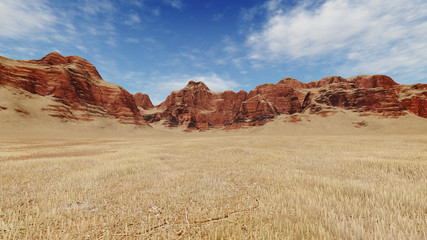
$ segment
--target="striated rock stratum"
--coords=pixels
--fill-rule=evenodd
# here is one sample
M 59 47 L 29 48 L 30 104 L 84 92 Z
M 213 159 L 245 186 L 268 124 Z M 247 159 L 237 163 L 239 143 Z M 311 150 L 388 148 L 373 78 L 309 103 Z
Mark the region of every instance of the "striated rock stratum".
M 317 114 L 325 116 L 343 109 L 358 112 L 362 115 L 376 115 L 384 117 L 397 117 L 412 113 L 427 119 L 426 111 L 427 105 L 427 84 L 405 85 L 399 85 L 389 77 L 381 75 L 359 76 L 347 79 L 339 77 L 327 77 L 320 80 L 308 83 L 303 83 L 291 78 L 284 78 L 276 84 L 263 84 L 248 93 L 241 91 L 237 93 L 230 91 L 217 93 L 210 91 L 208 87 L 201 82 L 189 82 L 184 89 L 174 92 L 162 103 L 156 107 L 160 110 L 156 113 L 142 115 L 149 122 L 165 120 L 164 124 L 168 126 L 184 126 L 190 129 L 199 129 L 203 130 L 215 127 L 234 129 L 244 127 L 262 125 L 279 115 L 290 115 L 301 113 Z
M 0 86 L 8 86 L 24 90 L 37 95 L 46 96 L 52 96 L 57 104 L 51 104 L 39 110 L 49 112 L 49 116 L 60 118 L 66 121 L 90 121 L 97 117 L 117 119 L 120 123 L 127 124 L 145 125 L 133 95 L 121 87 L 104 81 L 94 66 L 86 60 L 77 56 L 64 57 L 58 53 L 54 52 L 39 60 L 17 61 L 1 57 L 0 60 Z
M 380 75 L 359 76 L 351 78 L 344 78 L 336 76 L 324 78 L 318 81 L 304 83 L 292 78 L 284 78 L 276 84 L 263 84 L 248 93 L 244 91 L 213 92 L 202 82 L 189 82 L 185 88 L 171 93 L 166 100 L 157 106 L 153 106 L 148 95 L 140 93 L 132 95 L 121 87 L 104 81 L 94 66 L 84 59 L 76 56 L 65 57 L 57 53 L 52 53 L 39 60 L 19 61 L 0 57 L 0 87 L 10 87 L 20 89 L 37 95 L 53 97 L 57 103 L 43 107 L 40 111 L 47 111 L 51 117 L 59 118 L 65 121 L 90 121 L 94 118 L 112 118 L 123 124 L 145 125 L 158 122 L 165 126 L 172 127 L 180 126 L 190 130 L 205 130 L 213 128 L 232 129 L 262 125 L 280 115 L 314 114 L 326 117 L 344 109 L 358 113 L 362 116 L 371 115 L 396 118 L 408 114 L 413 114 L 427 119 L 427 84 L 402 85 L 398 84 L 388 76 Z M 1 111 L 7 111 L 7 107 L 3 106 Z

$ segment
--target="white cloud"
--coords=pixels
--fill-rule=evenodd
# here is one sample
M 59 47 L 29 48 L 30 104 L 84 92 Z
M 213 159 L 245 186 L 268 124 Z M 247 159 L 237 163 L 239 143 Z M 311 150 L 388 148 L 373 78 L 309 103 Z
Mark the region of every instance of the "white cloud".
M 223 51 L 229 54 L 233 54 L 237 52 L 238 50 L 238 45 L 233 41 L 232 41 L 230 37 L 227 36 L 223 38 L 222 43 L 224 47 L 223 46 Z
M 116 40 L 113 38 L 111 37 L 107 39 L 106 42 L 109 46 L 113 47 L 117 46 Z
M 182 56 L 182 57 L 193 61 L 197 60 L 197 57 L 192 54 L 185 52 L 181 53 L 180 56 Z
M 137 0 L 126 0 L 128 1 L 132 4 L 136 6 L 141 8 L 142 6 L 143 8 L 144 3 L 143 5 L 143 1 Z
M 193 81 L 197 82 L 202 81 L 211 91 L 218 92 L 235 89 L 238 85 L 236 82 L 232 81 L 225 80 L 220 77 L 216 74 L 210 74 L 208 75 L 198 75 L 192 76 L 186 75 L 182 75 L 178 77 L 173 77 L 174 81 L 167 81 L 162 84 L 162 88 L 166 91 L 174 91 L 179 90 L 185 87 L 189 81 Z
M 34 48 L 22 47 L 16 47 L 15 50 L 23 54 L 26 54 L 31 56 L 35 56 L 38 50 Z
M 141 41 L 139 39 L 135 38 L 127 38 L 125 41 L 129 43 L 138 43 Z
M 131 14 L 128 19 L 129 20 L 125 21 L 125 24 L 128 25 L 133 25 L 141 22 L 140 18 L 139 18 L 138 14 Z
M 252 21 L 256 15 L 260 14 L 262 7 L 258 6 L 257 7 L 249 8 L 246 9 L 246 8 L 241 9 L 240 16 L 242 20 L 247 21 Z
M 30 1 L 24 0 L 2 0 L 0 3 L 0 37 L 13 38 L 11 39 L 23 40 L 27 43 L 34 42 L 69 44 L 71 42 L 82 46 L 86 41 L 88 35 L 96 36 L 115 35 L 115 27 L 110 17 L 115 8 L 109 0 L 82 0 L 74 2 L 57 4 L 53 1 L 45 0 L 34 0 Z M 132 17 L 133 22 L 140 20 Z
M 25 37 L 36 34 L 44 33 L 52 31 L 52 27 L 55 23 L 58 20 L 48 7 L 46 1 L 42 0 L 35 0 L 31 1 L 23 0 L 2 0 L 0 3 L 0 36 L 15 39 Z
M 320 5 L 315 1 L 305 1 L 292 9 L 284 9 L 279 0 L 272 0 L 265 5 L 268 12 L 267 21 L 261 31 L 251 33 L 247 39 L 247 43 L 251 50 L 250 58 L 269 62 L 300 59 L 316 60 L 325 58 L 335 62 L 341 62 L 339 66 L 344 71 L 374 73 L 389 73 L 405 71 L 426 71 L 427 61 L 427 1 L 417 0 L 328 0 Z
M 142 81 L 141 80 L 145 74 L 146 73 L 134 71 L 126 71 L 128 72 L 120 73 L 121 78 L 125 81 L 129 83 L 136 82 Z
M 164 3 L 178 9 L 182 9 L 183 5 L 184 6 L 181 0 L 163 0 Z
M 93 15 L 99 14 L 103 14 L 106 12 L 113 12 L 115 8 L 114 7 L 113 3 L 108 0 L 83 0 L 83 2 L 82 3 L 78 3 L 81 10 L 88 14 Z
M 88 51 L 87 47 L 81 45 L 77 45 L 76 48 L 83 52 L 88 52 Z

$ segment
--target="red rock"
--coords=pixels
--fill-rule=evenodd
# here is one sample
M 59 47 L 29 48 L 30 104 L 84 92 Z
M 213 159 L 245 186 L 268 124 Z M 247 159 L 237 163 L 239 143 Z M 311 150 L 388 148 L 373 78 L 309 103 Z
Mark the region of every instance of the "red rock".
M 272 119 L 279 114 L 277 110 L 273 104 L 265 99 L 260 95 L 258 94 L 249 98 L 242 103 L 241 107 L 238 112 L 236 122 L 248 122 L 251 126 L 256 125 L 262 125 L 268 120 Z
M 306 84 L 291 78 L 282 79 L 278 84 L 263 84 L 248 93 L 242 91 L 238 93 L 227 91 L 220 93 L 212 93 L 204 83 L 190 82 L 184 89 L 172 93 L 165 102 L 161 103 L 159 108 L 161 112 L 149 116 L 152 122 L 164 119 L 167 126 L 183 126 L 189 129 L 205 130 L 214 127 L 230 129 L 252 126 L 262 125 L 281 114 L 291 115 L 295 113 L 300 113 L 310 108 L 310 113 L 317 114 L 326 117 L 336 113 L 340 107 L 361 113 L 378 114 L 390 117 L 396 117 L 406 114 L 406 109 L 420 116 L 425 116 L 425 96 L 421 94 L 415 95 L 401 103 L 398 89 L 399 85 L 387 76 L 375 75 L 371 76 L 362 76 L 346 79 L 339 77 L 327 77 L 320 80 Z
M 404 115 L 403 110 L 404 112 L 405 108 L 401 106 L 396 94 L 385 89 L 357 89 L 350 91 L 329 91 L 316 98 L 316 102 L 321 104 L 325 104 L 329 106 L 340 107 L 346 109 L 350 109 L 355 110 L 359 112 L 364 112 L 368 111 L 372 112 L 383 113 L 387 115 L 391 115 L 395 116 Z
M 210 126 L 225 126 L 229 128 L 232 128 L 238 125 L 242 125 L 238 119 L 239 118 L 238 113 L 240 111 L 242 104 L 247 98 L 247 93 L 244 91 L 240 91 L 236 93 L 232 91 L 225 91 L 225 92 L 217 94 L 217 98 L 214 103 L 216 109 L 214 113 L 210 114 Z
M 356 87 L 361 88 L 374 88 L 381 87 L 386 89 L 390 89 L 394 86 L 399 85 L 396 82 L 389 77 L 384 75 L 377 75 L 365 76 L 361 75 L 363 76 L 357 76 L 353 78 L 351 78 L 351 82 L 355 83 Z
M 149 122 L 162 119 L 166 120 L 165 124 L 169 126 L 183 126 L 192 129 L 206 130 L 213 127 L 226 128 L 237 128 L 247 126 L 261 125 L 280 114 L 290 114 L 301 111 L 302 101 L 299 101 L 297 93 L 293 88 L 283 83 L 275 84 L 267 84 L 259 86 L 248 94 L 243 91 L 236 93 L 231 91 L 227 91 L 220 93 L 211 92 L 207 86 L 201 82 L 198 83 L 190 81 L 186 87 L 169 95 L 165 102 L 161 103 L 158 108 L 162 110 L 162 113 L 149 115 L 146 116 Z
M 190 81 L 184 89 L 171 93 L 164 102 L 159 105 L 159 109 L 162 109 L 161 118 L 166 120 L 165 124 L 169 126 L 183 126 L 192 129 L 197 129 L 206 128 L 204 126 L 208 126 L 208 120 L 206 115 L 209 111 L 213 110 L 211 104 L 215 96 L 204 83 Z
M 212 92 L 203 82 L 190 81 L 185 88 L 170 94 L 164 102 L 157 106 L 153 106 L 148 95 L 140 93 L 133 95 L 117 85 L 104 82 L 95 67 L 86 60 L 77 56 L 64 57 L 58 53 L 52 53 L 39 60 L 17 61 L 0 57 L 0 85 L 6 85 L 25 90 L 35 94 L 54 97 L 58 103 L 42 108 L 52 116 L 60 118 L 65 121 L 74 120 L 91 121 L 94 117 L 117 118 L 121 123 L 140 124 L 157 122 L 163 120 L 165 125 L 171 127 L 180 126 L 192 130 L 205 130 L 213 128 L 231 129 L 261 125 L 282 114 L 290 115 L 290 122 L 300 121 L 298 116 L 292 114 L 306 112 L 326 117 L 337 113 L 341 108 L 358 112 L 362 115 L 379 115 L 390 117 L 397 117 L 411 112 L 421 117 L 427 118 L 427 84 L 399 85 L 389 77 L 382 75 L 360 76 L 346 79 L 338 76 L 327 77 L 317 81 L 304 83 L 292 78 L 284 78 L 276 84 L 263 84 L 248 93 L 241 91 Z
M 329 77 L 325 77 L 318 81 L 315 81 L 307 83 L 307 88 L 321 88 L 325 86 L 329 86 L 333 84 L 345 83 L 349 82 L 347 80 L 339 76 L 333 76 Z
M 424 118 L 427 118 L 427 96 L 425 95 L 421 98 L 420 96 L 409 98 L 411 99 L 403 99 L 401 102 L 402 106 L 403 106 L 408 110 L 417 115 Z
M 134 99 L 137 106 L 143 108 L 145 110 L 149 110 L 153 108 L 154 108 L 154 106 L 151 101 L 148 95 L 147 94 L 137 93 L 134 95 Z
M 43 109 L 47 111 L 52 111 L 51 116 L 59 117 L 65 120 L 90 120 L 94 117 L 115 118 L 121 123 L 135 124 L 140 125 L 145 123 L 136 105 L 132 95 L 122 88 L 116 85 L 103 81 L 96 68 L 85 59 L 75 56 L 66 57 L 62 56 L 58 53 L 52 53 L 39 60 L 20 61 L 4 58 L 0 58 L 0 85 L 10 86 L 43 96 L 53 96 L 58 103 L 58 106 L 50 106 Z
M 289 122 L 294 123 L 303 121 L 302 120 L 302 118 L 301 117 L 296 115 L 292 115 L 289 121 Z
M 299 81 L 293 78 L 285 78 L 281 80 L 280 79 L 279 84 L 284 84 L 294 89 L 303 89 L 308 88 L 307 84 Z
M 56 52 L 52 52 L 41 59 L 39 60 L 30 60 L 29 62 L 37 64 L 46 65 L 62 65 L 69 64 L 70 62 L 69 58 L 66 57 Z M 24 62 L 25 64 L 25 61 L 21 61 Z
M 15 109 L 16 112 L 19 113 L 26 115 L 27 115 L 30 113 L 26 111 L 21 109 Z
M 292 114 L 297 112 L 301 112 L 301 107 L 302 103 L 301 103 L 295 90 L 291 87 L 286 85 L 280 82 L 277 84 L 267 84 L 261 85 L 255 88 L 255 90 L 250 91 L 248 95 L 248 100 L 254 96 L 259 95 L 266 101 L 271 104 L 277 114 Z
M 396 91 L 399 93 L 401 105 L 411 112 L 423 118 L 427 118 L 427 84 L 417 84 L 408 86 L 399 85 Z

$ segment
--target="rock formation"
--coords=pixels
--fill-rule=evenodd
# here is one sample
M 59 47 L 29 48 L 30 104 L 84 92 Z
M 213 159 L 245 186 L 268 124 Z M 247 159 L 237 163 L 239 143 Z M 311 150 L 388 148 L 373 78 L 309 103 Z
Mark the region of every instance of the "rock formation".
M 64 57 L 57 53 L 52 53 L 39 60 L 19 61 L 0 57 L 0 86 L 10 86 L 43 96 L 53 96 L 59 104 L 46 106 L 42 111 L 49 111 L 51 116 L 67 120 L 80 120 L 89 121 L 95 117 L 117 118 L 120 123 L 143 125 L 150 123 L 160 122 L 169 127 L 181 126 L 190 130 L 205 130 L 213 128 L 230 129 L 262 125 L 280 115 L 292 115 L 300 113 L 326 115 L 344 109 L 360 113 L 362 115 L 374 115 L 382 117 L 397 117 L 411 113 L 427 119 L 427 84 L 399 85 L 389 77 L 382 75 L 365 75 L 346 79 L 338 76 L 328 77 L 308 83 L 304 83 L 292 78 L 284 78 L 276 84 L 263 84 L 248 93 L 244 91 L 236 92 L 231 91 L 213 92 L 202 82 L 190 82 L 183 89 L 171 93 L 164 102 L 157 106 L 153 106 L 148 95 L 140 93 L 133 95 L 116 85 L 103 81 L 95 67 L 86 60 L 76 56 Z M 2 106 L 1 111 L 8 111 Z
M 396 86 L 396 91 L 399 95 L 399 99 L 401 104 L 404 108 L 417 115 L 424 118 L 427 118 L 427 84 L 416 84 L 412 85 L 400 85 Z
M 149 110 L 153 108 L 154 108 L 154 106 L 151 101 L 148 95 L 146 94 L 141 93 L 137 93 L 134 95 L 134 99 L 137 106 L 140 107 L 145 110 Z
M 284 114 L 290 115 L 307 111 L 312 114 L 328 115 L 327 113 L 336 112 L 340 109 L 346 109 L 365 115 L 376 115 L 384 117 L 398 117 L 411 112 L 426 119 L 427 93 L 427 84 L 419 84 L 408 86 L 398 84 L 389 77 L 382 75 L 374 75 L 370 76 L 359 76 L 347 79 L 335 76 L 308 83 L 303 83 L 291 78 L 284 78 L 276 84 L 263 84 L 248 93 L 241 91 L 237 93 L 230 91 L 217 93 L 211 92 L 204 83 L 190 81 L 186 87 L 181 90 L 171 93 L 166 100 L 157 107 L 159 111 L 153 114 L 145 114 L 143 118 L 150 122 L 165 120 L 164 124 L 171 127 L 178 126 L 183 126 L 189 129 L 195 129 L 204 130 L 215 127 L 228 129 L 262 125 L 279 115 Z
M 0 58 L 0 86 L 9 86 L 25 90 L 31 93 L 43 96 L 52 96 L 58 104 L 47 106 L 41 110 L 50 112 L 50 116 L 60 118 L 66 121 L 76 120 L 91 121 L 94 117 L 111 118 L 115 118 L 121 123 L 127 124 L 146 125 L 131 94 L 121 87 L 104 81 L 94 66 L 86 60 L 77 56 L 64 57 L 58 53 L 54 52 L 39 60 L 20 61 L 4 58 Z

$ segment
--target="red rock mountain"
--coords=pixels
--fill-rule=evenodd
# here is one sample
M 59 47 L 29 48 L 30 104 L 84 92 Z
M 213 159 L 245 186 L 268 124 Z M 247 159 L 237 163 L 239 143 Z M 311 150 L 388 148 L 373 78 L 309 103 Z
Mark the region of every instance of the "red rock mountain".
M 115 118 L 121 123 L 128 124 L 145 125 L 134 99 L 134 96 L 121 87 L 104 81 L 94 66 L 86 60 L 77 56 L 64 57 L 58 53 L 54 52 L 39 60 L 20 61 L 4 58 L 0 58 L 0 86 L 9 86 L 25 90 L 31 93 L 43 96 L 51 96 L 56 100 L 57 104 L 47 106 L 41 110 L 50 112 L 50 116 L 60 118 L 65 121 L 76 120 L 91 121 L 94 117 Z
M 148 95 L 146 94 L 141 93 L 137 93 L 134 95 L 134 99 L 137 106 L 140 107 L 145 110 L 149 110 L 153 108 L 154 108 L 154 106 L 151 101 Z
M 153 106 L 147 94 L 138 93 L 133 96 L 121 87 L 103 81 L 94 66 L 87 61 L 77 56 L 64 57 L 57 53 L 52 53 L 39 60 L 17 61 L 0 57 L 0 85 L 11 86 L 44 96 L 53 96 L 58 103 L 41 110 L 51 111 L 51 116 L 69 120 L 90 120 L 95 117 L 117 118 L 120 123 L 143 125 L 147 123 L 161 122 L 168 127 L 182 126 L 188 129 L 203 130 L 214 128 L 231 129 L 262 125 L 280 115 L 292 115 L 300 113 L 317 114 L 324 116 L 345 109 L 360 113 L 362 115 L 377 115 L 385 117 L 397 117 L 408 114 L 413 114 L 427 119 L 427 84 L 403 85 L 398 84 L 389 77 L 383 75 L 361 76 L 346 79 L 338 76 L 324 78 L 318 81 L 303 83 L 291 78 L 284 78 L 276 84 L 263 84 L 248 93 L 244 91 L 236 92 L 231 91 L 213 92 L 203 83 L 190 81 L 185 88 L 171 93 L 159 106 Z
M 396 117 L 404 115 L 410 112 L 427 119 L 427 84 L 405 85 L 399 85 L 389 77 L 381 75 L 359 76 L 347 79 L 339 77 L 327 77 L 320 80 L 308 83 L 303 83 L 291 78 L 286 78 L 275 84 L 263 84 L 248 93 L 241 91 L 237 93 L 230 91 L 214 93 L 203 83 L 190 81 L 184 89 L 171 93 L 166 100 L 157 107 L 160 111 L 156 113 L 142 115 L 149 122 L 165 120 L 164 124 L 168 126 L 183 126 L 189 129 L 197 129 L 204 130 L 214 127 L 232 129 L 241 127 L 262 125 L 279 115 L 284 114 L 290 115 L 308 111 L 312 114 L 318 114 L 325 116 L 332 112 L 337 112 L 340 108 L 359 112 L 364 115 L 380 115 L 386 117 Z

